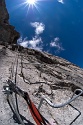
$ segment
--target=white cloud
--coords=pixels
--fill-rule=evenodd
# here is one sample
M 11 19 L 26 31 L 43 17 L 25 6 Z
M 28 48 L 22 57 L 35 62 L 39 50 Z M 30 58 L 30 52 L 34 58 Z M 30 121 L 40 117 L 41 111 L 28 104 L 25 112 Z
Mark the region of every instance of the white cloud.
M 58 47 L 59 45 L 59 38 L 57 37 L 53 39 L 55 40 L 53 41 L 51 41 L 50 46 L 53 47 Z
M 60 52 L 60 51 L 64 50 L 64 49 L 61 44 L 60 41 L 61 40 L 57 37 L 53 39 L 55 40 L 51 41 L 50 46 L 51 47 L 55 47 L 56 48 L 56 52 Z
M 24 38 L 24 40 L 21 36 L 18 40 L 18 44 L 19 44 L 24 47 L 27 48 L 27 47 L 38 50 L 42 51 L 43 47 L 43 45 L 42 38 L 39 36 L 42 32 L 43 34 L 44 28 L 45 30 L 45 25 L 42 23 L 36 22 L 32 22 L 34 23 L 30 23 L 31 26 L 35 28 L 35 36 L 30 40 L 29 41 L 27 37 Z
M 33 47 L 34 48 L 41 43 L 42 43 L 42 41 L 41 37 L 37 38 L 38 37 L 34 37 L 33 39 L 29 41 L 29 45 Z
M 42 48 L 43 44 L 42 46 L 43 43 L 41 37 L 38 37 L 36 36 L 31 39 L 33 40 L 28 40 L 27 37 L 23 39 L 22 38 L 21 36 L 18 40 L 18 44 L 19 44 L 24 47 L 27 48 L 27 47 L 38 50 L 42 51 L 43 47 Z
M 35 34 L 38 35 L 42 33 L 43 33 L 43 32 L 45 29 L 45 25 L 43 23 L 35 22 L 30 24 L 32 25 L 31 26 L 35 28 Z
M 27 47 L 41 51 L 43 50 L 43 45 L 44 45 L 41 37 L 40 36 L 41 32 L 42 34 L 45 28 L 45 25 L 43 23 L 35 22 L 34 23 L 30 23 L 32 27 L 36 28 L 35 29 L 35 33 L 34 38 L 33 36 L 31 40 L 28 40 L 28 38 L 26 36 L 23 40 L 22 35 L 18 40 L 18 44 L 19 44 L 24 47 L 27 48 Z M 57 38 L 53 38 L 55 39 L 50 42 L 50 46 L 51 48 L 55 48 L 56 53 L 57 52 L 61 52 L 60 51 L 64 50 L 64 49 L 61 44 L 60 41 L 59 37 L 55 37 Z M 46 45 L 47 46 L 48 46 L 47 42 Z
M 17 43 L 26 48 L 27 46 L 28 40 L 27 42 L 27 37 L 23 39 L 22 36 L 18 39 Z
M 62 0 L 56 0 L 59 2 L 63 4 L 64 4 L 64 1 Z

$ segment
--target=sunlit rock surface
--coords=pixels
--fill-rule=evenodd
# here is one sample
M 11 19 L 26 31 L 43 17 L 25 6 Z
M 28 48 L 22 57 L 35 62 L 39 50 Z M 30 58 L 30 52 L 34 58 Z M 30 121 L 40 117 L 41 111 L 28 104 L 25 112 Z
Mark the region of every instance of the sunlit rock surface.
M 17 85 L 22 89 L 28 92 L 32 101 L 33 101 L 38 108 L 39 103 L 42 97 L 43 96 L 49 99 L 55 103 L 58 104 L 62 103 L 69 99 L 73 95 L 73 91 L 78 88 L 83 89 L 83 82 L 82 84 L 83 78 L 83 69 L 81 69 L 73 64 L 61 58 L 53 56 L 49 54 L 29 49 L 19 49 L 18 54 L 17 52 L 12 50 L 12 48 L 3 48 L 5 47 L 0 45 L 0 90 L 1 88 L 0 95 L 0 103 L 1 101 L 0 108 L 0 124 L 7 125 L 18 125 L 18 120 L 15 121 L 15 119 L 6 99 L 6 95 L 2 92 L 3 88 L 3 85 L 7 85 L 4 83 L 10 76 L 14 82 L 14 80 L 16 67 L 16 60 L 18 56 L 18 66 L 17 81 Z M 71 107 L 68 105 L 62 108 L 58 109 L 54 109 L 44 102 L 40 110 L 44 117 L 48 119 L 51 123 L 54 122 L 53 124 L 56 125 L 60 125 L 62 124 L 69 125 L 72 121 L 79 113 Z M 30 124 L 30 122 L 34 124 L 35 124 L 30 114 L 29 110 L 25 101 L 20 97 L 18 97 L 18 101 L 20 113 L 23 116 L 28 120 L 29 120 L 27 124 L 26 125 Z M 81 95 L 79 98 L 72 102 L 73 107 L 74 106 L 81 111 L 81 116 L 72 124 L 74 125 L 78 125 L 76 124 L 82 125 L 83 121 L 83 98 Z M 13 72 L 13 77 L 11 77 L 11 73 L 11 70 L 15 70 Z

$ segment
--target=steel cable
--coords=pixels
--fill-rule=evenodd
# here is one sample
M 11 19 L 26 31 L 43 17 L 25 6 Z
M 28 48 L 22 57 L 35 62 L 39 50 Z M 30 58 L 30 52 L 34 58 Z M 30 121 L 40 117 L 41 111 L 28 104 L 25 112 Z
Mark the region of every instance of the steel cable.
M 14 82 L 16 86 L 17 80 L 17 76 L 18 66 L 18 47 L 16 53 L 17 51 L 16 55 L 15 60 L 15 62 L 11 64 L 14 64 L 10 67 L 12 67 L 11 74 L 11 78 L 9 79 L 13 80 L 14 75 L 15 75 L 14 81 Z M 17 117 L 22 125 L 25 125 L 22 120 L 19 113 L 18 103 L 17 94 L 15 92 L 15 97 L 16 107 L 13 100 L 13 94 L 11 100 L 15 111 L 17 116 Z M 15 73 L 15 74 L 14 74 L 14 67 L 16 63 Z
M 22 125 L 25 125 L 21 118 L 19 113 L 18 112 L 17 108 L 14 103 L 13 97 L 12 93 L 11 95 L 8 95 L 7 98 L 10 104 L 10 106 L 12 102 L 12 106 L 11 106 L 13 110 L 14 108 L 14 111 L 18 119 Z
M 17 49 L 16 61 L 16 67 L 15 71 L 16 69 L 15 74 L 15 85 L 17 82 L 17 76 L 18 64 L 18 51 Z M 15 93 L 16 106 L 17 108 L 18 114 L 19 112 L 18 103 L 17 98 L 17 94 Z
M 47 98 L 45 98 L 44 97 L 41 99 L 40 104 L 39 103 L 38 110 L 40 110 L 41 105 L 42 105 L 43 101 L 46 101 L 48 105 L 49 104 L 52 108 L 61 108 L 61 107 L 64 107 L 65 105 L 70 105 L 71 107 L 74 108 L 75 110 L 78 111 L 79 114 L 76 117 L 69 125 L 72 125 L 73 122 L 75 122 L 76 119 L 81 115 L 81 112 L 76 108 L 73 105 L 69 104 L 83 94 L 83 90 L 80 89 L 77 89 L 74 91 L 74 93 L 71 98 L 67 101 L 65 103 L 57 105 L 52 103 L 50 100 L 47 99 Z M 78 95 L 75 95 L 76 93 L 78 93 Z M 74 95 L 75 95 L 75 96 Z
M 38 107 L 38 111 L 39 110 L 44 100 L 45 101 L 52 107 L 55 108 L 59 108 L 63 107 L 68 104 L 69 104 L 76 99 L 81 95 L 83 94 L 83 90 L 79 89 L 80 91 L 80 93 L 79 94 L 74 96 L 64 103 L 62 104 L 57 105 L 53 103 L 49 100 L 47 98 L 43 97 L 42 98 Z M 75 92 L 74 91 L 74 93 L 75 93 Z

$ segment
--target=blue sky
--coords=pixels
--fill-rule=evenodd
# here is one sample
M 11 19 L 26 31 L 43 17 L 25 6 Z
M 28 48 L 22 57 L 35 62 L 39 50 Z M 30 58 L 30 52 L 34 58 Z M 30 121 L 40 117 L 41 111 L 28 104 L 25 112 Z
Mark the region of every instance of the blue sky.
M 22 46 L 27 47 L 33 48 L 41 51 L 45 51 L 51 53 L 51 54 L 59 56 L 83 68 L 83 0 L 37 0 L 35 6 L 28 6 L 28 4 L 24 3 L 28 0 L 6 0 L 6 3 L 8 11 L 10 15 L 10 23 L 15 26 L 15 29 L 19 32 L 20 32 L 21 37 L 20 38 L 18 41 Z

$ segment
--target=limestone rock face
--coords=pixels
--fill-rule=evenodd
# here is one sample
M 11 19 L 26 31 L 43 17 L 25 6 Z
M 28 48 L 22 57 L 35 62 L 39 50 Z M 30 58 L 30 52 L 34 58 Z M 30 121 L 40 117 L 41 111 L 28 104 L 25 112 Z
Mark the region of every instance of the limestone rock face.
M 16 43 L 16 42 L 19 37 L 20 36 L 18 32 L 14 30 L 14 27 L 10 25 L 8 21 L 9 19 L 9 15 L 6 8 L 5 1 L 6 0 L 0 0 L 0 44 L 4 45 Z
M 16 41 L 14 41 L 15 38 L 16 40 L 19 35 L 14 29 L 13 27 L 9 25 L 8 20 L 8 14 L 6 9 L 4 0 L 0 0 L 0 20 L 2 18 L 1 22 L 0 23 L 0 71 L 0 125 L 18 125 L 20 124 L 16 116 L 12 111 L 10 106 L 7 101 L 7 96 L 3 91 L 3 86 L 6 85 L 6 80 L 11 79 L 14 83 L 15 81 L 16 68 L 17 66 L 16 85 L 18 86 L 23 90 L 27 92 L 28 92 L 29 96 L 36 106 L 37 108 L 39 104 L 42 97 L 44 97 L 50 100 L 55 104 L 60 104 L 65 102 L 72 97 L 73 93 L 75 89 L 82 89 L 83 91 L 83 69 L 82 69 L 68 61 L 59 57 L 43 52 L 39 52 L 39 51 L 27 48 L 24 48 L 20 46 L 14 45 L 9 45 L 10 43 L 10 36 L 12 39 L 12 43 Z M 72 102 L 71 104 L 81 112 L 81 114 L 78 119 L 71 124 L 72 121 L 78 116 L 79 112 L 75 109 L 73 108 L 69 105 L 67 105 L 61 108 L 53 108 L 51 107 L 44 101 L 40 109 L 40 113 L 52 124 L 50 125 L 83 125 L 83 95 L 82 95 Z M 18 105 L 21 116 L 25 125 L 36 125 L 36 124 L 31 116 L 29 109 L 24 99 L 18 96 Z M 15 96 L 13 92 L 13 96 L 12 98 L 15 104 Z M 4 44 L 6 42 L 8 43 L 7 47 L 6 48 Z M 2 16 L 2 12 L 6 13 Z M 11 105 L 12 105 L 11 99 L 10 101 Z M 7 37 L 6 35 L 7 32 Z
M 60 104 L 65 102 L 70 98 L 71 98 L 75 89 L 83 89 L 83 69 L 81 69 L 75 65 L 59 57 L 52 56 L 52 55 L 34 50 L 29 49 L 25 49 L 21 47 L 19 47 L 18 52 L 13 48 L 13 50 L 12 51 L 12 47 L 6 48 L 4 46 L 0 45 L 0 103 L 1 101 L 0 108 L 0 124 L 3 125 L 18 125 L 19 123 L 15 116 L 11 110 L 6 98 L 6 96 L 2 91 L 4 86 L 7 79 L 11 78 L 14 83 L 15 79 L 15 75 L 16 71 L 17 59 L 18 58 L 17 78 L 17 86 L 26 91 L 27 91 L 31 99 L 38 108 L 38 104 L 39 106 L 40 101 L 43 96 L 51 101 L 56 104 Z M 51 107 L 45 102 L 43 102 L 42 106 L 40 109 L 41 114 L 53 124 L 51 125 L 68 125 L 73 121 L 77 115 L 78 117 L 79 112 L 74 109 L 69 105 L 65 106 L 62 108 L 55 108 L 55 109 Z M 18 96 L 18 100 L 19 110 L 22 117 L 23 118 L 27 119 L 29 121 L 24 120 L 25 124 L 26 125 L 35 125 L 35 123 L 33 119 L 30 114 L 29 110 L 26 103 L 22 98 Z M 71 125 L 78 125 L 76 124 L 82 125 L 83 123 L 83 96 L 80 96 L 80 97 L 73 101 L 71 104 L 77 108 L 81 113 L 81 116 Z M 15 98 L 13 93 L 13 99 L 15 103 Z
M 5 1 L 4 0 L 0 0 L 0 23 L 6 23 L 4 22 L 8 23 L 9 17 L 9 15 L 6 8 Z

